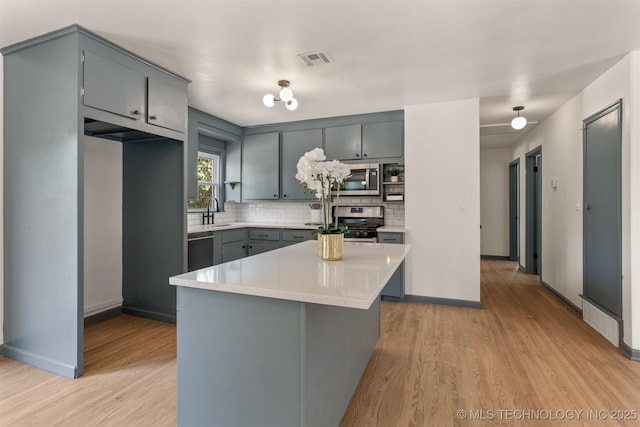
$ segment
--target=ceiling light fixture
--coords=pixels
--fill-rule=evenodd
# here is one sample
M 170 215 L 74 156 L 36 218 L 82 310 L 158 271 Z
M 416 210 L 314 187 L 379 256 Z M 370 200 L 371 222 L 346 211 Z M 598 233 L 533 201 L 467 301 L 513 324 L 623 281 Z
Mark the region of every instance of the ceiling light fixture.
M 290 86 L 290 82 L 287 80 L 281 80 L 277 82 L 281 89 L 277 97 L 271 94 L 266 94 L 263 98 L 263 104 L 267 107 L 273 107 L 276 101 L 283 101 L 287 109 L 291 111 L 297 109 L 298 105 L 298 101 L 293 97 L 293 93 L 289 86 Z
M 527 121 L 525 117 L 521 116 L 520 115 L 520 111 L 524 110 L 524 106 L 515 106 L 517 107 L 513 107 L 513 110 L 517 112 L 517 117 L 513 118 L 512 122 L 511 120 L 511 125 L 514 129 L 518 130 L 522 129 L 527 125 Z

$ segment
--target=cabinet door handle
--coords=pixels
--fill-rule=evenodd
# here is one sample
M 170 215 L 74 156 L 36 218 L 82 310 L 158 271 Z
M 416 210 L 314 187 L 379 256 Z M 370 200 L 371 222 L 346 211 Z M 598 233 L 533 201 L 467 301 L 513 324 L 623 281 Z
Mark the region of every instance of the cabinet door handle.
M 136 110 L 131 111 L 132 116 L 133 115 L 137 115 L 137 116 L 141 115 L 141 112 L 140 111 L 136 109 Z
M 149 115 L 149 120 L 156 120 L 157 118 L 157 116 L 155 115 L 151 115 L 150 117 Z
M 276 198 L 279 196 L 276 194 L 274 194 L 273 197 Z
M 367 157 L 367 154 L 366 153 L 362 156 Z
M 287 196 L 288 195 L 284 194 L 283 197 L 286 198 Z
M 356 158 L 357 157 L 361 156 L 359 154 L 355 154 Z

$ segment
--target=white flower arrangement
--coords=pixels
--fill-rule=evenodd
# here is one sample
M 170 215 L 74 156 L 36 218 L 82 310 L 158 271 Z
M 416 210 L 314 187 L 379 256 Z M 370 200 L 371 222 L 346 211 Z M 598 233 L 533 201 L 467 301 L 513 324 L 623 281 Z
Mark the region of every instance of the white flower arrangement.
M 314 148 L 313 150 L 306 153 L 300 158 L 297 164 L 297 170 L 296 179 L 303 184 L 308 191 L 315 193 L 316 198 L 321 201 L 323 212 L 323 227 L 315 232 L 317 234 L 335 234 L 347 232 L 346 227 L 338 228 L 336 223 L 332 229 L 329 223 L 329 205 L 332 187 L 337 183 L 338 195 L 340 187 L 344 180 L 351 175 L 351 170 L 347 165 L 337 160 L 327 161 L 324 152 L 321 148 Z

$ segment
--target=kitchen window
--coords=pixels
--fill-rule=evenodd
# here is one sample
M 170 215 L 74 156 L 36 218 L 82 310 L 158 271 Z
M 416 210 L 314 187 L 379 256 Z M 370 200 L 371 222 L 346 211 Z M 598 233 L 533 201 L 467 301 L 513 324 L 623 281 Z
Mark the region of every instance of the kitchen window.
M 205 210 L 207 207 L 216 208 L 215 202 L 211 203 L 212 199 L 220 200 L 220 182 L 221 178 L 220 167 L 220 155 L 204 152 L 198 152 L 197 167 L 197 176 L 198 180 L 197 199 L 193 201 L 188 201 L 188 210 Z

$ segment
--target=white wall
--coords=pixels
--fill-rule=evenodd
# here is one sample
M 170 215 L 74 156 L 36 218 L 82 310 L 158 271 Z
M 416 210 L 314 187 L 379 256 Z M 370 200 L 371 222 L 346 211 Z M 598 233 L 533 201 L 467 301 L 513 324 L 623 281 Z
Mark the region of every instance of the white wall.
M 460 101 L 410 106 L 405 107 L 405 164 L 406 198 L 405 207 L 406 241 L 413 246 L 406 262 L 406 293 L 412 295 L 480 302 L 480 229 L 479 150 L 479 103 L 478 98 Z
M 3 269 L 4 253 L 4 245 L 3 230 L 4 226 L 3 217 L 3 208 L 0 206 L 0 346 L 4 342 L 3 338 L 4 304 L 3 298 L 4 294 L 4 273 Z M 0 204 L 3 199 L 3 154 L 4 150 L 3 143 L 3 137 L 4 133 L 3 128 L 3 108 L 4 104 L 3 93 L 4 82 L 3 73 L 3 67 L 4 61 L 1 54 L 0 57 Z
M 509 165 L 511 153 L 509 147 L 500 149 L 480 149 L 480 216 L 482 228 L 481 233 L 481 255 L 509 256 Z
M 122 143 L 85 136 L 84 155 L 85 177 L 84 208 L 84 315 L 87 316 L 122 305 L 122 190 L 123 186 L 122 171 Z
M 582 306 L 580 295 L 583 284 L 582 239 L 583 227 L 583 159 L 582 120 L 623 98 L 622 163 L 622 229 L 623 263 L 623 301 L 624 341 L 633 348 L 640 349 L 640 262 L 636 261 L 632 272 L 631 254 L 640 252 L 640 161 L 638 122 L 638 101 L 640 94 L 638 84 L 639 54 L 635 52 L 623 59 L 526 135 L 512 150 L 511 159 L 521 158 L 521 199 L 524 200 L 526 178 L 525 153 L 538 146 L 542 146 L 542 197 L 543 201 L 542 224 L 542 280 L 578 306 Z M 521 254 L 525 253 L 525 241 L 526 205 L 522 202 L 520 208 L 521 228 Z M 550 184 L 553 178 L 558 178 L 558 190 L 553 190 Z M 526 259 L 521 255 L 523 266 Z

